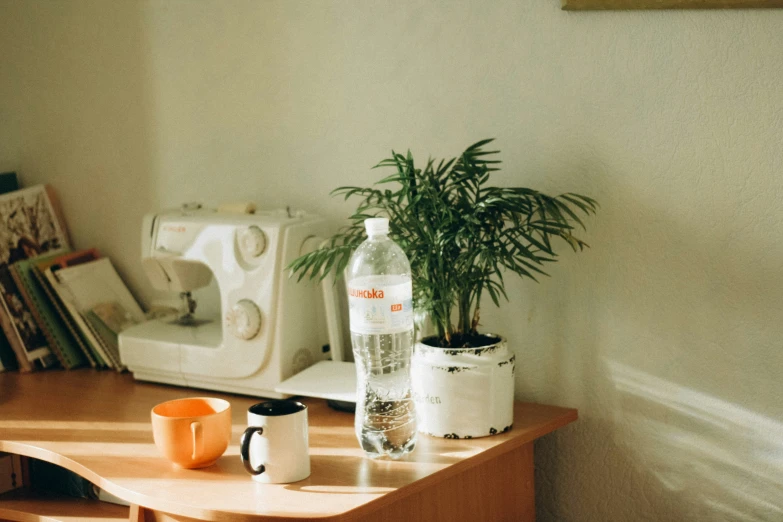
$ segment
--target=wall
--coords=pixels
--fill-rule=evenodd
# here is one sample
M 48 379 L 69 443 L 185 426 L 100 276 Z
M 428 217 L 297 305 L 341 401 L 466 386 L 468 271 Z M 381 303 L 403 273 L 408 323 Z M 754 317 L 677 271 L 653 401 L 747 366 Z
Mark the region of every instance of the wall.
M 98 247 L 112 257 L 135 292 L 147 303 L 153 297 L 138 265 L 139 224 L 143 213 L 194 199 L 209 204 L 250 199 L 267 208 L 285 204 L 321 213 L 336 223 L 350 212 L 350 205 L 326 195 L 339 184 L 369 184 L 379 173 L 369 169 L 393 148 L 420 156 L 451 157 L 476 140 L 494 135 L 505 164 L 494 183 L 590 194 L 603 205 L 584 237 L 593 247 L 578 256 L 565 249 L 549 280 L 509 282 L 510 304 L 484 310 L 485 327 L 510 336 L 518 356 L 517 398 L 578 407 L 581 421 L 537 443 L 539 519 L 584 522 L 643 520 L 773 521 L 783 519 L 783 349 L 783 234 L 783 95 L 783 11 L 769 10 L 565 13 L 555 1 L 262 1 L 32 2 L 5 0 L 0 9 L 0 169 L 17 169 L 26 185 L 49 181 L 59 192 L 76 245 Z

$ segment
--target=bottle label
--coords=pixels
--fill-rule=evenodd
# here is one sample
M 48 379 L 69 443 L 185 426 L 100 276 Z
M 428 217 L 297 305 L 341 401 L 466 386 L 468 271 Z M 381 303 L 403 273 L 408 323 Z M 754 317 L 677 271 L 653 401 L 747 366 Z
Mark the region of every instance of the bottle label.
M 367 276 L 354 279 L 348 283 L 348 297 L 350 324 L 351 332 L 363 334 L 391 334 L 404 332 L 413 329 L 412 292 L 412 284 L 410 280 L 405 278 L 392 276 Z

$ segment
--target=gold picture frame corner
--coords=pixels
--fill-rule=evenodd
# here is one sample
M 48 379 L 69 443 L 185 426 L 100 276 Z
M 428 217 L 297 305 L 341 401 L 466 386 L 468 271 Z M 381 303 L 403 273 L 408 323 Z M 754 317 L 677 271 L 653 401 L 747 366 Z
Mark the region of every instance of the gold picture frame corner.
M 677 9 L 737 9 L 760 8 L 783 8 L 783 0 L 561 0 L 561 9 L 568 11 L 608 10 Z

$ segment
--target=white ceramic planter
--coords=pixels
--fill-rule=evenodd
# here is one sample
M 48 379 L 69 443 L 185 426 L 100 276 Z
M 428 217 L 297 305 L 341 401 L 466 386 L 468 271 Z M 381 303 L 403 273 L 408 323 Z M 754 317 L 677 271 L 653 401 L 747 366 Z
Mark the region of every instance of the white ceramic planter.
M 514 379 L 515 357 L 508 348 L 505 338 L 498 337 L 499 343 L 478 348 L 441 348 L 415 343 L 411 364 L 412 389 L 416 403 L 418 431 L 445 438 L 475 438 L 501 433 L 510 429 L 513 421 Z

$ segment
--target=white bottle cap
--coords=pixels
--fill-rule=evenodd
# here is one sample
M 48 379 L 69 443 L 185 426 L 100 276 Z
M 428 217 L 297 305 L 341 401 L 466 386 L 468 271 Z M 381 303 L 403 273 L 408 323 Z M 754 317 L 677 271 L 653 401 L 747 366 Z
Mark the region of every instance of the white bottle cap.
M 371 237 L 381 235 L 388 235 L 389 229 L 389 222 L 388 218 L 369 218 L 364 220 L 365 227 L 368 237 Z

